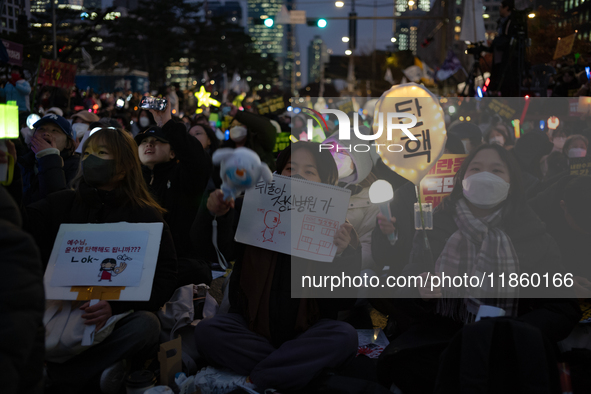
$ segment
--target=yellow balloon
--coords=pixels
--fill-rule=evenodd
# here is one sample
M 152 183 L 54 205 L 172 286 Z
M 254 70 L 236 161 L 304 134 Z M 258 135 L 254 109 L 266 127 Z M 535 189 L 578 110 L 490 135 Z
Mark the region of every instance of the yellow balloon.
M 375 135 L 380 135 L 375 142 L 384 163 L 401 176 L 418 185 L 423 177 L 427 174 L 444 152 L 447 137 L 443 110 L 439 104 L 438 98 L 422 86 L 414 83 L 395 85 L 381 96 L 375 107 L 373 129 Z M 415 115 L 417 122 L 414 127 L 408 127 L 406 132 L 398 126 L 398 128 L 393 126 L 412 122 L 408 115 Z M 416 141 L 411 139 L 410 135 L 415 137 Z

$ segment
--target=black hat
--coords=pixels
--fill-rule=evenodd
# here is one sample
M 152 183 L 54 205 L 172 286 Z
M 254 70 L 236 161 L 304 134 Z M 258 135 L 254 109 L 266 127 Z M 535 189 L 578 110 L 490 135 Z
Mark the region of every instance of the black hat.
M 160 127 L 154 126 L 137 135 L 135 138 L 136 144 L 140 145 L 142 141 L 146 138 L 150 137 L 154 137 L 163 142 L 168 143 L 169 138 L 167 134 Z

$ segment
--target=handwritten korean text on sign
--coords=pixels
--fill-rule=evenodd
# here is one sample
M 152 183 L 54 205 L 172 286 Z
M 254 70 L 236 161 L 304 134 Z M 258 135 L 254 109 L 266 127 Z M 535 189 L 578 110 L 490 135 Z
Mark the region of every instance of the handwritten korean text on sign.
M 345 219 L 351 191 L 338 187 L 275 175 L 271 183 L 259 182 L 256 187 L 246 192 L 238 229 L 236 233 L 236 241 L 283 253 L 318 261 L 332 261 L 336 252 L 334 236 Z
M 149 233 L 147 231 L 129 232 L 86 232 L 82 231 L 66 233 L 59 250 L 54 273 L 51 282 L 51 286 L 139 286 L 142 274 Z
M 421 182 L 421 192 L 423 203 L 432 203 L 434 208 L 438 205 L 444 197 L 450 194 L 453 188 L 454 181 L 454 177 L 467 155 L 457 155 L 445 154 L 438 160 L 436 164 L 427 174 Z

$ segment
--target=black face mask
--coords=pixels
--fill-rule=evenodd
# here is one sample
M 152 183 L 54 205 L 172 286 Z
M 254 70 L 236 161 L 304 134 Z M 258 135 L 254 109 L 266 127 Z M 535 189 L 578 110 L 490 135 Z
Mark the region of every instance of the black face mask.
M 115 160 L 111 159 L 102 159 L 92 154 L 82 161 L 82 170 L 84 179 L 86 183 L 92 186 L 100 186 L 109 183 L 113 178 L 115 174 Z

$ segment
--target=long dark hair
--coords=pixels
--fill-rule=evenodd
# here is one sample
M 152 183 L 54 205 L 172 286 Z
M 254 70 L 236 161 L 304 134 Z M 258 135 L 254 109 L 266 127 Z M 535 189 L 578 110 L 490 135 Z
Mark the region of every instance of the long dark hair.
M 501 159 L 507 166 L 509 172 L 510 184 L 509 194 L 506 201 L 510 211 L 504 217 L 517 218 L 516 214 L 521 211 L 526 204 L 526 199 L 521 172 L 519 165 L 512 155 L 504 148 L 497 144 L 482 144 L 471 151 L 462 164 L 454 178 L 454 186 L 450 195 L 443 199 L 441 205 L 441 209 L 445 210 L 454 208 L 457 201 L 463 198 L 463 187 L 462 182 L 470 164 L 479 152 L 486 149 L 491 149 L 498 153 Z
M 190 124 L 189 131 L 194 127 L 197 126 L 202 127 L 206 133 L 207 136 L 210 140 L 210 146 L 206 149 L 211 156 L 219 147 L 220 145 L 220 142 L 216 135 L 216 134 L 212 128 L 208 125 L 202 123 L 198 123 L 194 120 L 192 120 Z
M 280 174 L 286 166 L 294 152 L 299 149 L 305 149 L 311 153 L 315 160 L 318 173 L 322 183 L 334 185 L 338 182 L 338 170 L 334 159 L 329 151 L 325 150 L 321 151 L 319 143 L 306 141 L 300 141 L 289 146 L 280 153 L 276 163 L 276 169 L 278 174 Z
M 90 145 L 104 144 L 114 158 L 115 162 L 115 173 L 118 174 L 123 172 L 126 174 L 117 187 L 125 197 L 126 201 L 122 201 L 122 205 L 128 204 L 132 206 L 147 207 L 151 207 L 162 213 L 166 212 L 154 199 L 148 190 L 142 174 L 141 165 L 139 158 L 137 145 L 131 136 L 125 131 L 111 127 L 105 127 L 92 133 L 83 145 L 83 152 Z M 72 183 L 75 189 L 79 192 L 79 186 L 83 179 L 83 165 L 81 165 L 78 174 Z

